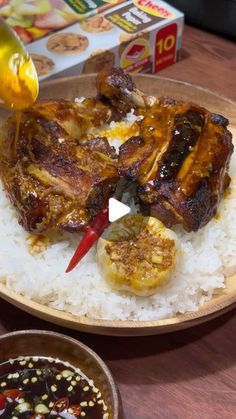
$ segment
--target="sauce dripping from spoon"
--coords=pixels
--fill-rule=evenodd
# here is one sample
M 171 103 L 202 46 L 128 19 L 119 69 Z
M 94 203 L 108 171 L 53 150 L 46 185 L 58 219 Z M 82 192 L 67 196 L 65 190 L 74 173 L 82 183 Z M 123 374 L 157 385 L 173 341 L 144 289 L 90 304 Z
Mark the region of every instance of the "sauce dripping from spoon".
M 0 100 L 0 104 L 6 108 L 18 111 L 25 109 L 33 104 L 37 98 L 39 89 L 37 73 L 33 62 L 21 41 L 9 26 L 2 20 L 0 20 Z
M 24 46 L 18 37 L 8 25 L 4 21 L 0 19 L 0 105 L 7 109 L 16 111 L 16 120 L 15 143 L 16 145 L 18 139 L 21 115 L 21 111 L 31 106 L 35 101 L 38 95 L 39 87 L 37 73 L 35 67 L 31 58 Z

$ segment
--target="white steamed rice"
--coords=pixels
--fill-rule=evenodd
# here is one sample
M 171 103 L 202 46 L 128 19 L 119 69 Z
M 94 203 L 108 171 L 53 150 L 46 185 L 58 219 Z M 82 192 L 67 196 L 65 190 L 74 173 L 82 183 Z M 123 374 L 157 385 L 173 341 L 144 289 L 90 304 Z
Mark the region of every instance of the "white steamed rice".
M 28 234 L 18 223 L 15 211 L 0 184 L 0 281 L 14 291 L 42 304 L 61 310 L 98 319 L 147 320 L 169 318 L 178 313 L 197 310 L 199 305 L 211 298 L 214 292 L 224 287 L 224 278 L 236 272 L 236 155 L 234 154 L 231 161 L 230 174 L 232 178 L 230 192 L 222 202 L 219 209 L 219 217 L 215 218 L 204 227 L 196 233 L 187 233 L 179 226 L 174 229 L 177 234 L 180 251 L 175 271 L 169 281 L 154 295 L 150 297 L 138 297 L 131 295 L 127 295 L 111 290 L 99 273 L 96 261 L 96 248 L 94 247 L 71 273 L 65 274 L 65 269 L 79 240 L 79 236 L 65 233 L 60 241 L 52 245 L 40 254 L 32 255 L 29 251 L 27 240 Z

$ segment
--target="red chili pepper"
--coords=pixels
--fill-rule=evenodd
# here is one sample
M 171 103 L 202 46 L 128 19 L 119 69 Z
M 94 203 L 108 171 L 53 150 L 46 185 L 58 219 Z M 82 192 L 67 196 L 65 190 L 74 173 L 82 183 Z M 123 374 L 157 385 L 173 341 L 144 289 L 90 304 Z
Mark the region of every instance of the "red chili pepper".
M 6 397 L 2 394 L 0 394 L 0 410 L 4 409 L 6 402 Z
M 14 401 L 18 398 L 20 398 L 24 396 L 24 394 L 21 390 L 15 389 L 8 389 L 4 391 L 3 392 L 3 396 L 5 396 L 5 398 L 8 398 L 12 400 L 13 401 Z
M 71 405 L 70 407 L 69 405 L 68 413 L 72 415 L 77 418 L 78 417 L 80 416 L 82 408 L 78 405 Z
M 83 258 L 93 245 L 99 238 L 102 234 L 105 229 L 109 224 L 109 208 L 108 203 L 95 217 L 92 222 L 90 226 L 86 229 L 85 233 L 80 242 L 73 256 L 70 261 L 68 266 L 65 272 L 67 273 L 74 269 L 81 259 Z M 123 192 L 127 186 L 131 182 L 121 177 L 117 185 L 115 193 L 113 197 L 118 200 L 121 198 Z
M 65 273 L 67 273 L 74 269 L 81 259 L 83 258 L 93 245 L 99 238 L 109 223 L 108 215 L 109 211 L 108 210 L 108 205 L 96 215 L 91 224 L 87 229 L 78 246 L 73 256 L 70 261 L 68 266 Z
M 67 409 L 69 405 L 69 399 L 66 397 L 65 397 L 58 399 L 54 404 L 54 410 L 58 413 L 59 413 Z

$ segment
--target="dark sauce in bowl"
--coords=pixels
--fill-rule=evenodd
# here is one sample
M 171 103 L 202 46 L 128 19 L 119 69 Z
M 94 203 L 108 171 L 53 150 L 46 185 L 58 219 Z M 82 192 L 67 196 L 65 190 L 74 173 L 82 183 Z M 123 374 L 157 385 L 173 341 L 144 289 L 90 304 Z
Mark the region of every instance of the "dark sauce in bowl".
M 11 359 L 4 363 L 0 364 L 0 418 L 9 419 L 47 419 L 51 418 L 58 419 L 62 418 L 67 419 L 85 418 L 86 419 L 110 419 L 107 411 L 107 407 L 98 388 L 94 384 L 82 371 L 68 363 L 57 359 L 46 357 L 24 357 L 22 356 L 15 359 Z

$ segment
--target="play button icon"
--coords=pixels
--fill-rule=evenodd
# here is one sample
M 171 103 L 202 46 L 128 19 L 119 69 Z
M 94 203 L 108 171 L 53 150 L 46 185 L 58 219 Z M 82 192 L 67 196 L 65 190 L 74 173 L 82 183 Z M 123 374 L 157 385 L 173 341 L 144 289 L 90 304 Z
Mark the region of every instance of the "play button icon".
M 112 222 L 113 222 L 126 215 L 129 213 L 130 213 L 130 208 L 126 205 L 114 198 L 110 198 L 109 201 L 109 221 Z

